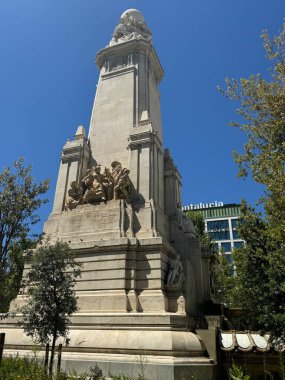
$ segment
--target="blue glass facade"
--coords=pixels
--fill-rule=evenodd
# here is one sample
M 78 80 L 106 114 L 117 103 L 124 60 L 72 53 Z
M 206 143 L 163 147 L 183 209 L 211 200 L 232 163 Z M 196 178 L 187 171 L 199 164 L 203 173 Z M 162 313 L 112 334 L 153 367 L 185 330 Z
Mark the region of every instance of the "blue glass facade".
M 240 214 L 240 205 L 236 204 L 225 204 L 225 205 L 217 207 L 206 208 L 192 211 L 202 214 L 205 220 L 205 227 L 206 231 L 209 235 L 215 242 L 215 247 L 218 251 L 223 250 L 229 263 L 233 262 L 232 261 L 231 253 L 234 248 L 240 248 L 245 243 L 241 239 L 237 231 L 238 224 L 241 223 Z M 183 208 L 187 210 L 187 207 Z

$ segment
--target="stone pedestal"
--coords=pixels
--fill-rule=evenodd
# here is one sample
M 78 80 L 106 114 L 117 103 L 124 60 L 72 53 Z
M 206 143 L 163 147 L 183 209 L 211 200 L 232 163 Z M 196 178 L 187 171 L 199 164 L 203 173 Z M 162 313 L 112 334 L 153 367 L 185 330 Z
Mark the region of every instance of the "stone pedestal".
M 211 380 L 213 372 L 213 361 L 208 357 L 203 343 L 198 336 L 186 329 L 185 326 L 191 327 L 192 320 L 184 315 L 172 313 L 78 313 L 73 315 L 69 347 L 63 347 L 62 368 L 67 370 L 72 368 L 78 371 L 85 371 L 96 363 L 102 369 L 105 374 L 111 373 L 116 374 L 122 373 L 131 377 L 137 375 L 143 369 L 148 380 L 158 380 L 165 379 L 170 380 L 188 378 L 198 373 L 203 380 Z M 13 354 L 17 352 L 24 356 L 32 343 L 30 339 L 24 335 L 20 329 L 15 329 L 13 321 L 7 320 L 5 324 L 1 326 L 1 331 L 5 332 L 7 337 L 7 354 Z
M 202 319 L 203 304 L 211 298 L 209 274 L 210 256 L 203 253 L 191 221 L 185 219 L 181 211 L 181 177 L 168 151 L 163 150 L 162 131 L 158 85 L 162 78 L 163 71 L 151 42 L 151 35 L 141 14 L 136 9 L 124 12 L 109 45 L 98 53 L 96 61 L 100 71 L 100 76 L 92 114 L 88 140 L 83 127 L 79 127 L 72 141 L 68 141 L 63 148 L 53 210 L 44 227 L 44 231 L 52 243 L 58 240 L 68 243 L 76 252 L 77 260 L 83 264 L 81 277 L 76 284 L 76 293 L 78 297 L 78 312 L 71 317 L 70 345 L 63 350 L 64 367 L 85 370 L 96 363 L 106 372 L 123 373 L 135 376 L 140 365 L 145 365 L 145 374 L 148 380 L 179 380 L 199 374 L 202 380 L 212 379 L 213 364 L 202 342 L 195 333 L 196 318 Z M 6 320 L 1 325 L 1 331 L 6 332 L 6 351 L 23 354 L 31 348 L 32 343 L 15 324 L 15 320 Z M 17 298 L 13 306 L 27 302 L 26 295 Z M 30 270 L 27 263 L 25 271 Z

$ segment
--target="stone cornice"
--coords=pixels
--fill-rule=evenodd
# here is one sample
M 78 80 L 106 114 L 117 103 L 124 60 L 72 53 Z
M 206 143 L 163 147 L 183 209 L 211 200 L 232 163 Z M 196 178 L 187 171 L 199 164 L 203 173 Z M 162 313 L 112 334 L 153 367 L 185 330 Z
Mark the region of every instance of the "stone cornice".
M 130 134 L 129 139 L 129 145 L 128 145 L 130 149 L 134 149 L 138 147 L 138 146 L 142 146 L 148 144 L 156 144 L 158 148 L 162 151 L 162 144 L 159 138 L 158 137 L 156 132 L 149 130 L 147 131 L 139 131 L 135 133 Z
M 116 55 L 120 55 L 132 53 L 137 53 L 141 52 L 147 55 L 153 67 L 158 84 L 162 79 L 164 74 L 163 69 L 160 62 L 155 50 L 151 44 L 142 38 L 136 39 L 124 42 L 111 46 L 109 46 L 99 51 L 96 56 L 96 63 L 99 69 L 101 70 L 103 66 L 105 61 L 108 57 Z
M 61 158 L 62 162 L 69 162 L 79 160 L 82 150 L 84 149 L 86 155 L 86 150 L 88 154 L 89 152 L 89 147 L 85 139 L 82 138 L 78 140 L 68 141 L 64 146 L 62 152 L 62 156 Z

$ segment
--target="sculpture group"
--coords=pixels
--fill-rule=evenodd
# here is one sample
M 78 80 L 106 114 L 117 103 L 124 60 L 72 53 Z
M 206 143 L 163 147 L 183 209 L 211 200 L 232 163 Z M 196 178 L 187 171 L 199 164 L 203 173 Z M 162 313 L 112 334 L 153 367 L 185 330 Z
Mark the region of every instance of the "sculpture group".
M 65 202 L 65 210 L 70 210 L 76 208 L 78 204 L 96 203 L 116 199 L 125 199 L 129 204 L 130 200 L 130 187 L 129 170 L 122 167 L 121 163 L 115 160 L 111 165 L 112 169 L 105 168 L 102 174 L 100 164 L 87 170 L 85 175 L 79 184 L 75 181 L 71 182 Z
M 148 41 L 151 41 L 151 33 L 146 24 L 143 18 L 139 12 L 135 10 L 132 10 L 132 13 L 128 12 L 124 12 L 121 18 L 119 23 L 115 29 L 112 40 L 111 39 L 110 45 L 116 44 L 116 43 L 136 38 L 141 37 Z

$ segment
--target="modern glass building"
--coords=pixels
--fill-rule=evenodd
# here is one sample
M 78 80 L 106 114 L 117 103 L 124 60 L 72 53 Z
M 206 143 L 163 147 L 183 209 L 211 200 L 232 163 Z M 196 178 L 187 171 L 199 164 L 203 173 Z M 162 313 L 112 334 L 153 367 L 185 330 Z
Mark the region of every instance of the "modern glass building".
M 211 203 L 201 203 L 193 205 L 185 206 L 182 208 L 184 212 L 190 211 L 199 213 L 203 215 L 205 222 L 205 230 L 215 242 L 217 250 L 222 249 L 226 254 L 227 259 L 230 263 L 232 261 L 231 254 L 233 248 L 240 248 L 245 242 L 238 236 L 237 225 L 240 220 L 240 204 L 224 204 L 218 201 Z

